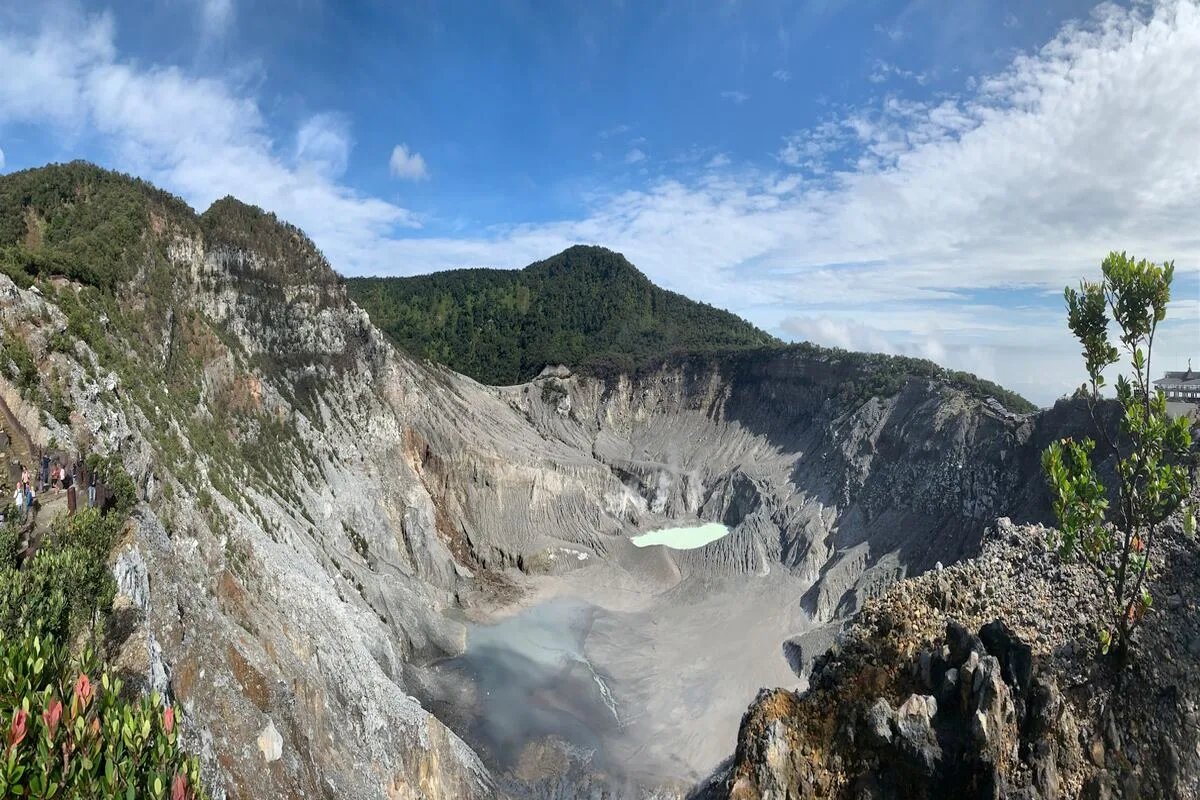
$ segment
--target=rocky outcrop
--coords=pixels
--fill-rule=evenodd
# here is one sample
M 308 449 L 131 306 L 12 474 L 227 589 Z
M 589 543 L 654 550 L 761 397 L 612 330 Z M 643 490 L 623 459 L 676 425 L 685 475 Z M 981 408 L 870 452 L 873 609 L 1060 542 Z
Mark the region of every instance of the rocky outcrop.
M 867 605 L 835 645 L 814 664 L 809 691 L 764 690 L 743 719 L 734 762 L 706 788 L 704 796 L 752 800 L 817 796 L 855 798 L 939 798 L 1196 797 L 1200 789 L 1200 693 L 1191 677 L 1200 666 L 1200 648 L 1190 653 L 1187 642 L 1196 632 L 1200 557 L 1194 543 L 1175 541 L 1157 559 L 1155 594 L 1171 600 L 1142 627 L 1134 663 L 1124 672 L 1114 672 L 1096 658 L 1094 613 L 1099 601 L 1093 577 L 1082 565 L 1063 564 L 1045 550 L 1044 530 L 1015 526 L 1003 518 L 989 536 L 980 557 L 897 585 Z
M 850 354 L 783 352 L 678 360 L 638 375 L 607 379 L 559 375 L 498 392 L 551 442 L 589 453 L 621 481 L 619 487 L 604 489 L 601 509 L 622 522 L 645 525 L 661 518 L 700 518 L 729 524 L 736 533 L 696 552 L 672 554 L 683 575 L 752 574 L 784 567 L 812 581 L 807 605 L 820 622 L 845 617 L 896 580 L 976 553 L 986 521 L 1004 513 L 1025 521 L 1042 521 L 1049 516 L 1037 459 L 1050 438 L 1081 433 L 1092 421 L 1083 405 L 1064 402 L 1044 414 L 1020 418 L 933 381 L 912 379 L 898 394 L 849 405 L 842 398 L 845 386 L 865 377 Z M 548 380 L 567 394 L 569 414 L 543 400 L 541 386 Z M 602 532 L 619 526 L 600 523 Z

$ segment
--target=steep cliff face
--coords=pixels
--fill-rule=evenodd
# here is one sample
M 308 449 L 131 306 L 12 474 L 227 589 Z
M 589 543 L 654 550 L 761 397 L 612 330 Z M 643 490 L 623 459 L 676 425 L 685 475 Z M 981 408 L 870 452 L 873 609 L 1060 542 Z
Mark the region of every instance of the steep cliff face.
M 149 316 L 146 297 L 104 298 L 68 281 L 21 288 L 0 277 L 5 336 L 21 336 L 36 357 L 42 382 L 63 389 L 74 412 L 66 425 L 36 411 L 37 393 L 9 388 L 4 395 L 40 446 L 119 453 L 138 482 L 140 505 L 115 564 L 131 631 L 122 660 L 134 685 L 168 689 L 185 705 L 195 748 L 204 756 L 211 785 L 236 797 L 333 796 L 417 798 L 490 796 L 490 778 L 474 753 L 406 693 L 405 665 L 415 652 L 457 648 L 463 632 L 438 612 L 453 603 L 454 561 L 435 531 L 432 504 L 415 471 L 404 459 L 379 457 L 402 449 L 403 425 L 373 391 L 384 351 L 362 313 L 348 304 L 325 264 L 311 282 L 259 253 L 215 247 L 191 231 L 164 232 L 172 282 L 155 290 L 166 312 Z
M 1084 429 L 1086 410 L 1066 405 L 1044 415 L 1018 416 L 931 380 L 911 379 L 895 395 L 845 403 L 843 387 L 863 376 L 864 369 L 850 354 L 786 352 L 740 354 L 663 364 L 639 375 L 606 380 L 563 373 L 500 392 L 510 405 L 525 414 L 547 440 L 590 455 L 620 480 L 620 491 L 604 490 L 599 502 L 615 521 L 606 526 L 587 521 L 590 530 L 607 530 L 621 523 L 645 526 L 660 518 L 699 518 L 723 522 L 735 532 L 702 550 L 671 554 L 681 574 L 765 574 L 773 568 L 790 569 L 813 583 L 807 601 L 817 620 L 846 616 L 893 580 L 976 553 L 983 527 L 1000 513 L 1034 521 L 1048 514 L 1037 466 L 1040 451 L 1050 437 Z
M 565 369 L 517 387 L 492 388 L 397 352 L 348 298 L 335 274 L 303 234 L 252 208 L 224 199 L 201 218 L 175 206 L 149 208 L 147 228 L 127 256 L 130 277 L 115 294 L 59 277 L 42 276 L 24 289 L 0 275 L 0 319 L 29 346 L 38 366 L 37 386 L 19 390 L 11 365 L 3 365 L 2 395 L 39 445 L 120 454 L 143 499 L 115 561 L 132 630 L 124 661 L 134 682 L 167 689 L 183 702 L 212 783 L 236 797 L 458 798 L 493 795 L 493 778 L 475 754 L 413 698 L 430 681 L 424 663 L 461 650 L 466 630 L 454 610 L 513 595 L 530 574 L 587 569 L 595 563 L 652 592 L 718 577 L 747 584 L 781 572 L 803 578 L 806 605 L 817 620 L 839 620 L 900 577 L 977 552 L 985 522 L 999 514 L 1036 520 L 1042 512 L 1035 457 L 1047 438 L 1083 424 L 1080 408 L 1021 418 L 929 376 L 895 380 L 877 395 L 853 389 L 873 382 L 874 362 L 810 348 L 673 360 L 632 374 L 573 376 Z M 733 533 L 697 551 L 638 550 L 628 535 L 675 519 L 725 522 Z M 73 410 L 65 422 L 38 411 L 53 388 Z

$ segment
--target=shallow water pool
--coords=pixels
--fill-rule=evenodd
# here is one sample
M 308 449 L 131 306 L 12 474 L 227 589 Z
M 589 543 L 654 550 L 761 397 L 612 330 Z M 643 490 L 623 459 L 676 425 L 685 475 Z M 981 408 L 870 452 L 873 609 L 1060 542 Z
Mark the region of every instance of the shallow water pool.
M 685 550 L 698 548 L 724 537 L 730 532 L 730 528 L 720 523 L 707 523 L 703 525 L 660 529 L 632 537 L 631 542 L 638 547 L 659 545 L 678 550 Z
M 471 690 L 440 699 L 434 709 L 441 710 L 463 738 L 492 765 L 505 771 L 518 765 L 527 747 L 551 740 L 567 743 L 595 765 L 601 761 L 602 736 L 619 730 L 622 722 L 608 685 L 584 655 L 583 645 L 598 610 L 574 599 L 560 598 L 537 605 L 494 625 L 471 625 L 464 654 L 440 663 L 439 670 L 457 674 Z

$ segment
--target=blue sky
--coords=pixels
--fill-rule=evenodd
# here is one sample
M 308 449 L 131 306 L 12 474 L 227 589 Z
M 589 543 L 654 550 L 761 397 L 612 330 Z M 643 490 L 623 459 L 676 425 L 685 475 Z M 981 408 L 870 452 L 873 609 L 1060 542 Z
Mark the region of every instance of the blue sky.
M 86 2 L 53 1 L 0 6 L 0 75 L 21 77 L 0 81 L 0 171 L 80 157 L 149 178 L 201 209 L 228 192 L 303 226 L 345 274 L 406 274 L 466 265 L 521 266 L 579 241 L 618 248 L 660 284 L 742 314 L 778 335 L 846 347 L 921 355 L 998 380 L 1047 403 L 1082 379 L 1074 346 L 1062 326 L 1061 286 L 1095 272 L 1103 253 L 1114 248 L 1178 262 L 1176 301 L 1159 349 L 1162 367 L 1181 368 L 1192 351 L 1200 362 L 1200 155 L 1194 145 L 1200 130 L 1200 11 L 1194 0 L 1114 4 L 974 0 L 635 2 L 334 2 L 330 0 L 127 0 Z

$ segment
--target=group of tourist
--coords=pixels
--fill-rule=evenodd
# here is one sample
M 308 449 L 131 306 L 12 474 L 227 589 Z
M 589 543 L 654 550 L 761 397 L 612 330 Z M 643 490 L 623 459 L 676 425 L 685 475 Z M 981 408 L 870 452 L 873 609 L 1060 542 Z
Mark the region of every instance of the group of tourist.
M 56 459 L 52 461 L 48 455 L 43 455 L 41 461 L 41 483 L 42 491 L 47 491 L 52 485 L 57 493 L 77 484 L 79 467 L 77 462 L 72 465 L 69 475 L 65 464 Z
M 14 492 L 13 501 L 20 520 L 24 521 L 33 506 L 38 493 L 46 493 L 52 489 L 56 494 L 67 491 L 69 512 L 74 513 L 76 506 L 76 493 L 80 480 L 81 465 L 77 461 L 68 468 L 66 464 L 58 459 L 51 459 L 49 455 L 43 455 L 37 477 L 37 489 L 35 494 L 33 476 L 24 464 L 20 464 L 20 480 Z M 84 469 L 87 488 L 87 504 L 89 508 L 97 506 L 97 493 L 98 477 L 95 472 Z
M 14 493 L 13 500 L 16 507 L 19 520 L 24 521 L 35 500 L 35 496 L 30 478 L 30 474 L 28 469 L 22 465 L 21 468 L 21 479 L 16 488 Z

